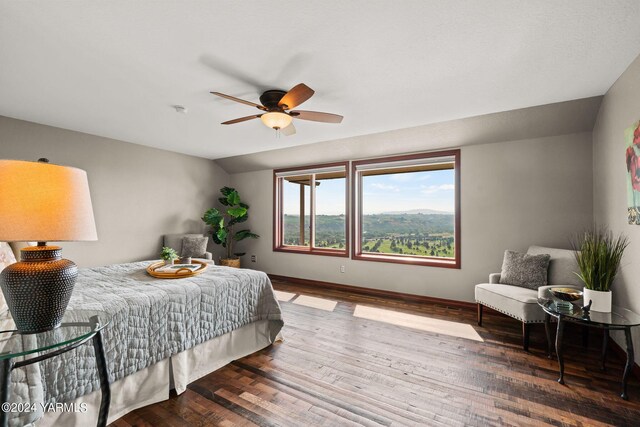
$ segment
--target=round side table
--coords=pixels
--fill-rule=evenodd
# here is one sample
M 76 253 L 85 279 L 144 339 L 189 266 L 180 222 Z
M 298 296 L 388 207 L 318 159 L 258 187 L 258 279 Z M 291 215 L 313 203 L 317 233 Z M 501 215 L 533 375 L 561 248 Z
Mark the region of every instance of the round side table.
M 550 320 L 553 315 L 557 320 L 557 330 L 555 344 L 560 374 L 558 382 L 564 385 L 564 364 L 562 346 L 564 325 L 567 321 L 581 324 L 588 327 L 602 328 L 604 332 L 602 354 L 602 369 L 604 369 L 610 330 L 624 330 L 626 341 L 627 359 L 622 380 L 622 391 L 621 396 L 624 400 L 628 400 L 627 387 L 627 382 L 634 363 L 634 352 L 631 332 L 631 328 L 640 325 L 640 315 L 626 309 L 614 306 L 611 313 L 598 312 L 594 311 L 586 312 L 579 306 L 572 305 L 570 309 L 558 304 L 552 299 L 539 298 L 538 303 L 545 312 L 545 329 L 547 338 L 548 354 L 550 358 L 552 349 Z
M 97 368 L 99 376 L 102 395 L 98 420 L 98 426 L 106 426 L 110 401 L 110 390 L 107 366 L 102 340 L 101 331 L 111 322 L 111 316 L 105 312 L 86 310 L 69 310 L 64 315 L 61 326 L 49 331 L 34 333 L 22 333 L 14 329 L 0 331 L 0 404 L 9 403 L 9 387 L 11 373 L 13 369 L 32 364 L 58 356 L 91 341 L 95 351 Z M 9 413 L 0 408 L 0 427 L 8 426 Z M 13 321 L 8 313 L 0 321 L 11 328 Z

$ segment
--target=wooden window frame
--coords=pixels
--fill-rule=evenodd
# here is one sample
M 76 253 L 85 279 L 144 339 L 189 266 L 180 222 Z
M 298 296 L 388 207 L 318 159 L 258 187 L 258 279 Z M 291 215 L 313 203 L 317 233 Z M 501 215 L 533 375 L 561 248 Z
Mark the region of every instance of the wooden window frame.
M 461 237 L 460 180 L 460 149 L 414 154 L 379 158 L 355 161 L 351 163 L 352 190 L 351 188 L 352 199 L 351 208 L 353 212 L 354 224 L 351 225 L 352 231 L 351 239 L 353 248 L 352 259 L 356 260 L 428 266 L 457 269 L 461 269 Z M 454 240 L 455 244 L 454 259 L 448 259 L 435 257 L 413 256 L 394 254 L 362 253 L 362 178 L 357 172 L 357 166 L 421 159 L 432 159 L 438 157 L 454 157 L 454 174 L 455 186 L 454 203 L 455 207 L 454 218 Z
M 349 192 L 351 188 L 350 181 L 350 173 L 349 162 L 333 162 L 335 163 L 316 164 L 290 168 L 277 169 L 273 171 L 273 195 L 274 199 L 273 208 L 273 252 L 279 252 L 305 254 L 340 257 L 350 258 L 351 250 L 350 240 L 351 234 L 350 207 L 349 200 L 350 202 Z M 289 246 L 283 244 L 283 180 L 278 178 L 278 174 L 299 171 L 302 175 L 306 173 L 311 174 L 316 174 L 315 170 L 340 166 L 344 167 L 345 173 L 345 249 L 318 248 L 312 247 L 315 240 L 315 203 L 314 190 L 310 195 L 310 246 Z M 315 178 L 311 182 L 310 189 L 314 189 Z

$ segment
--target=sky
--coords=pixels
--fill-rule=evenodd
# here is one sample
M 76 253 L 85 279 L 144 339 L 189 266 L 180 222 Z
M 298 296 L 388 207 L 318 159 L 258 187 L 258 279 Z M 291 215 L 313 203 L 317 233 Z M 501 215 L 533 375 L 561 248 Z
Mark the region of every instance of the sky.
M 363 177 L 363 214 L 372 214 L 396 211 L 404 211 L 416 209 L 430 209 L 450 212 L 454 212 L 454 170 L 440 170 L 389 175 L 369 176 Z M 323 180 L 316 190 L 316 214 L 323 215 L 337 215 L 345 213 L 344 179 Z M 286 180 L 283 197 L 284 205 L 284 214 L 299 215 L 299 193 L 297 184 L 289 184 Z
M 406 211 L 416 209 L 430 209 L 449 212 L 454 212 L 454 170 L 442 170 L 438 171 L 418 172 L 390 175 L 367 176 L 363 177 L 363 214 L 371 214 L 398 211 Z

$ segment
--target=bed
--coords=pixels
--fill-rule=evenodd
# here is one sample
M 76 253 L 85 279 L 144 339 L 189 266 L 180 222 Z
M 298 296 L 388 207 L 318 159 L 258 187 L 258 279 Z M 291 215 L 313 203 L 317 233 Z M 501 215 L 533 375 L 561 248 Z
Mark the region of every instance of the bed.
M 109 423 L 134 409 L 167 399 L 171 388 L 182 394 L 189 383 L 237 359 L 259 350 L 278 340 L 283 323 L 281 311 L 269 279 L 263 272 L 210 265 L 202 275 L 175 280 L 164 280 L 151 277 L 145 271 L 149 261 L 86 269 L 81 269 L 68 309 L 100 310 L 109 313 L 113 319 L 102 335 L 110 374 L 112 397 L 109 414 Z M 58 412 L 13 414 L 9 425 L 23 425 L 37 421 L 37 426 L 95 426 L 100 400 L 100 390 L 93 348 L 85 345 L 63 355 L 27 367 L 12 376 L 12 401 L 83 403 L 88 409 L 84 412 Z

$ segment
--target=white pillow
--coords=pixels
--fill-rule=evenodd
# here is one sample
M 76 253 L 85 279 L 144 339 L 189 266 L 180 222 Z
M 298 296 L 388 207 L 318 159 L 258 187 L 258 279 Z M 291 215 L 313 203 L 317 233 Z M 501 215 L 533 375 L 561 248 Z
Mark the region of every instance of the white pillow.
M 0 272 L 7 266 L 16 262 L 16 259 L 12 250 L 9 244 L 5 242 L 0 242 Z M 8 309 L 8 307 L 5 300 L 4 296 L 0 291 L 0 315 L 4 314 Z
M 6 267 L 11 264 L 17 262 L 13 250 L 7 242 L 0 242 L 0 272 Z

